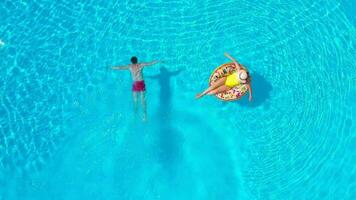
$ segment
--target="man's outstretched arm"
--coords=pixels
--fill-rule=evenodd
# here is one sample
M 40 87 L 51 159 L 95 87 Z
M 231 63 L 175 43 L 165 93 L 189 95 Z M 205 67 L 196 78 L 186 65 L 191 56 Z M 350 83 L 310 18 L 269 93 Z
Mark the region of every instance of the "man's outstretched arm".
M 129 66 L 115 66 L 117 67 L 112 67 L 112 69 L 117 70 L 125 70 L 129 69 Z
M 141 66 L 145 67 L 146 66 L 150 66 L 158 63 L 159 61 L 156 60 L 151 62 L 140 63 Z

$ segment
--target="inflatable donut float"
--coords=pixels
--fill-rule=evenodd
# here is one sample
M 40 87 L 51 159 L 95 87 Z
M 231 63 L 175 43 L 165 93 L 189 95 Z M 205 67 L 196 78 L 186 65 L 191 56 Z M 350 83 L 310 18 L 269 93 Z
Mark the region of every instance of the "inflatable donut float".
M 243 84 L 236 86 L 227 91 L 223 93 L 216 94 L 215 96 L 220 99 L 226 101 L 232 101 L 237 100 L 244 96 L 247 93 L 248 89 L 247 84 Z M 231 74 L 237 70 L 235 65 L 232 63 L 227 63 L 222 65 L 221 65 L 213 71 L 213 72 L 210 77 L 209 82 L 209 86 L 210 86 L 216 81 L 222 77 L 225 77 Z M 247 71 L 245 67 L 241 65 L 240 66 L 241 68 L 246 70 Z

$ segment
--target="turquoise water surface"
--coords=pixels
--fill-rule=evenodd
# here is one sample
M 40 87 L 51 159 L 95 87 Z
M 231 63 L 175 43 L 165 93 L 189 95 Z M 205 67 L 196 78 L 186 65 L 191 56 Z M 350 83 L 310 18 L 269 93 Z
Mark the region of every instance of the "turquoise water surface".
M 125 1 L 96 0 L 82 1 L 60 0 L 56 1 L 42 0 L 37 1 L 1 0 L 0 6 L 0 71 L 0 200 L 55 199 L 123 199 L 203 200 L 268 199 L 356 199 L 356 31 L 355 0 L 269 0 L 265 1 L 239 0 Z M 225 103 L 211 96 L 195 101 L 194 95 L 207 87 L 210 74 L 218 65 L 229 61 L 224 57 L 223 52 L 228 52 L 251 71 L 254 100 L 250 104 L 246 97 L 239 101 Z M 109 66 L 127 64 L 133 54 L 143 61 L 160 60 L 164 62 L 145 69 L 148 111 L 148 121 L 144 123 L 133 115 L 130 72 L 111 70 Z

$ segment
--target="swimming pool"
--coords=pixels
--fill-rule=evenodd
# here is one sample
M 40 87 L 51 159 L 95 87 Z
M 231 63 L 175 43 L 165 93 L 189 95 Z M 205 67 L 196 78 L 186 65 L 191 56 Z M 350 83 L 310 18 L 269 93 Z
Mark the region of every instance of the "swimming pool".
M 103 1 L 11 1 L 5 0 L 0 3 L 0 38 L 4 44 L 0 49 L 0 200 L 17 199 L 276 199 L 356 199 L 356 111 L 356 30 L 355 1 L 326 0 L 268 1 L 243 0 L 209 1 Z M 237 102 L 224 103 L 212 97 L 194 100 L 195 94 L 205 88 L 210 74 L 217 66 L 228 61 L 223 55 L 226 50 L 251 70 L 254 100 L 251 104 L 245 98 Z M 135 122 L 131 95 L 131 78 L 129 72 L 113 71 L 108 67 L 127 63 L 133 54 L 143 61 L 164 60 L 161 64 L 145 69 L 148 109 L 148 123 Z

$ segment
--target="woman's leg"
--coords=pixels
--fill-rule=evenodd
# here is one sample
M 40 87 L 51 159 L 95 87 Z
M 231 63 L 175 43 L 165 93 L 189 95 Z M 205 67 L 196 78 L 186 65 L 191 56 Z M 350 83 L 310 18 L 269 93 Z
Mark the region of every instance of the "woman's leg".
M 225 92 L 231 89 L 231 88 L 225 85 L 223 85 L 209 92 L 208 95 L 214 95 L 220 93 Z
M 221 78 L 212 84 L 211 86 L 201 93 L 196 95 L 196 97 L 197 99 L 202 97 L 211 91 L 224 85 L 226 80 L 226 77 L 223 77 Z

